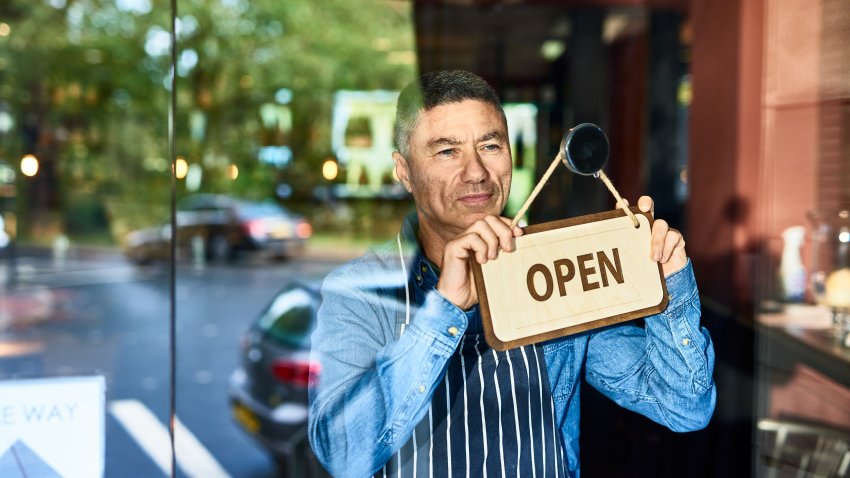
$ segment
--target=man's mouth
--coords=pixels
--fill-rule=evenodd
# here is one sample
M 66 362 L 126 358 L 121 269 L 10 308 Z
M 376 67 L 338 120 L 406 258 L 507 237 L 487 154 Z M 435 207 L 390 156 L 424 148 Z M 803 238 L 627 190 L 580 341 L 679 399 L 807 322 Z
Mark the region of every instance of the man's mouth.
M 459 200 L 463 203 L 470 206 L 480 205 L 489 203 L 492 197 L 493 197 L 493 193 L 487 192 L 482 192 L 478 193 L 468 194 L 460 197 Z

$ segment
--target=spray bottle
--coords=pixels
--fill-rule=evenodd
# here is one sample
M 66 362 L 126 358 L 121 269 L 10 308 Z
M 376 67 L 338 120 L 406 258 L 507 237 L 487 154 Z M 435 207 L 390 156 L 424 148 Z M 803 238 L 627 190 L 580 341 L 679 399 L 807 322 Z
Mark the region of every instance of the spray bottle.
M 784 300 L 788 302 L 801 302 L 805 300 L 806 280 L 806 272 L 801 257 L 801 250 L 805 234 L 805 228 L 802 226 L 793 226 L 786 229 L 782 232 L 782 237 L 784 242 L 779 271 Z

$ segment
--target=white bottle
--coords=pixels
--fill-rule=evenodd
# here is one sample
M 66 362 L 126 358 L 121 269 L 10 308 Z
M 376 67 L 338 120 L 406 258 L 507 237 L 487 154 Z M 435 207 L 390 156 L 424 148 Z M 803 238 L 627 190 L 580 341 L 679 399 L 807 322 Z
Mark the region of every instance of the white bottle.
M 806 272 L 801 257 L 801 250 L 805 234 L 805 228 L 802 226 L 793 226 L 786 229 L 782 232 L 782 236 L 784 243 L 779 270 L 780 274 L 780 280 L 783 291 L 783 300 L 790 302 L 801 302 L 805 299 L 806 279 Z

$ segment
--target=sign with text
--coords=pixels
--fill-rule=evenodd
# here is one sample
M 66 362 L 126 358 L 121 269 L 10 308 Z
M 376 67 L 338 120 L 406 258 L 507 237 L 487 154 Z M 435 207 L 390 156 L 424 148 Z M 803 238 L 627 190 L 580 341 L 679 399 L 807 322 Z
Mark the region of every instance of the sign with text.
M 639 227 L 635 228 L 631 219 L 619 210 L 526 227 L 523 236 L 516 238 L 516 252 L 500 254 L 498 258 L 481 265 L 473 260 L 473 269 L 487 343 L 494 349 L 503 350 L 572 334 L 657 313 L 665 309 L 668 300 L 666 286 L 660 264 L 649 259 L 652 217 L 635 207 L 631 208 L 639 221 Z
M 105 444 L 105 384 L 102 376 L 70 377 L 28 380 L 11 380 L 0 383 L 0 477 L 103 477 Z

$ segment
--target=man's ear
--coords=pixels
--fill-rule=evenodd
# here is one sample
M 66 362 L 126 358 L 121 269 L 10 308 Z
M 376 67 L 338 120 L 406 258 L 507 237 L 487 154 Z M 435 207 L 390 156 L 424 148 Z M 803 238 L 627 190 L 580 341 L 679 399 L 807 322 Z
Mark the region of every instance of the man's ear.
M 392 155 L 395 166 L 395 173 L 405 188 L 410 193 L 412 193 L 412 188 L 410 180 L 410 172 L 408 163 L 406 158 L 397 151 L 392 153 Z

